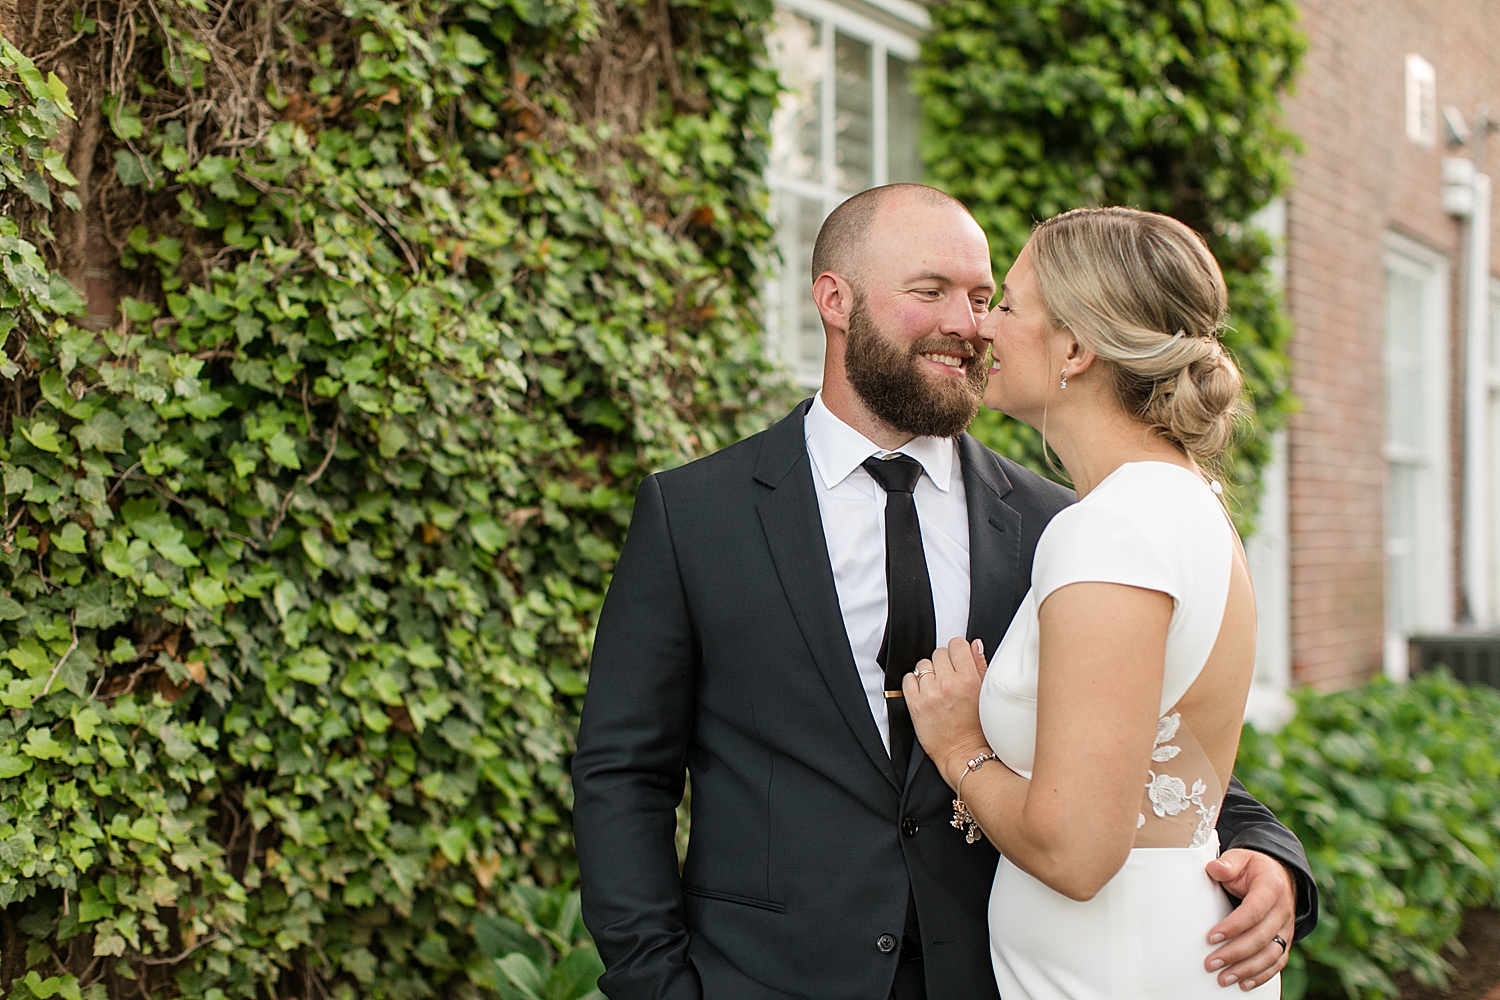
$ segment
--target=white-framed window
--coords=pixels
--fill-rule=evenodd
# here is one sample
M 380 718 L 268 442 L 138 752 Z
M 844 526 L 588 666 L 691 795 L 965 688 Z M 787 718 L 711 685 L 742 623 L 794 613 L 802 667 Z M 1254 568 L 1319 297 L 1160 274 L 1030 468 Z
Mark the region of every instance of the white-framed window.
M 1412 635 L 1449 628 L 1453 617 L 1451 530 L 1452 513 L 1448 467 L 1448 322 L 1449 266 L 1445 256 L 1392 233 L 1386 237 L 1385 270 L 1386 280 L 1384 350 L 1386 388 L 1385 603 L 1385 671 L 1395 679 L 1404 679 L 1407 671 L 1407 641 Z
M 768 176 L 781 260 L 767 291 L 767 320 L 773 345 L 800 383 L 814 386 L 821 380 L 824 346 L 821 322 L 810 295 L 810 267 L 814 241 L 824 218 L 844 199 L 867 188 L 888 183 L 921 180 L 922 168 L 919 148 L 920 104 L 910 85 L 918 53 L 918 37 L 926 26 L 925 10 L 902 0 L 888 0 L 878 5 L 894 24 L 910 19 L 909 31 L 899 30 L 831 0 L 786 0 L 778 5 L 776 27 L 771 40 L 772 57 L 788 90 L 772 117 L 771 161 Z
M 1431 148 L 1436 144 L 1438 117 L 1434 66 L 1419 54 L 1408 54 L 1405 58 L 1405 112 L 1406 134 L 1410 141 L 1424 148 Z

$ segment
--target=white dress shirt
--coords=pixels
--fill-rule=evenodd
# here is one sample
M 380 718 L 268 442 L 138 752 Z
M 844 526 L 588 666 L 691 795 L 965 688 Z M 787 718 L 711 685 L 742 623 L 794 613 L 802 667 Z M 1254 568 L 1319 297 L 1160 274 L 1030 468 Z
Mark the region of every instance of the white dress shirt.
M 884 672 L 877 662 L 888 619 L 884 519 L 886 493 L 861 466 L 867 458 L 891 455 L 835 416 L 818 394 L 805 419 L 804 430 L 825 537 L 846 632 L 873 717 L 888 750 L 889 738 Z M 938 646 L 966 634 L 970 599 L 969 530 L 965 491 L 956 440 L 921 436 L 895 450 L 921 463 L 924 473 L 913 492 L 933 596 Z

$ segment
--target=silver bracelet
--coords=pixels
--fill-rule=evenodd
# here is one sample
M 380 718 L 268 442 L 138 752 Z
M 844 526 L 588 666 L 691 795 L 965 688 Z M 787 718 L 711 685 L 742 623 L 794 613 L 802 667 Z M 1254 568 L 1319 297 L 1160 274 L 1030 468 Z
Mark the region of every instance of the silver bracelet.
M 956 784 L 956 796 L 952 803 L 954 811 L 951 826 L 965 833 L 965 842 L 972 844 L 982 839 L 983 835 L 976 820 L 962 798 L 961 788 L 963 780 L 970 772 L 978 770 L 985 762 L 999 759 L 995 752 L 985 751 L 969 761 Z

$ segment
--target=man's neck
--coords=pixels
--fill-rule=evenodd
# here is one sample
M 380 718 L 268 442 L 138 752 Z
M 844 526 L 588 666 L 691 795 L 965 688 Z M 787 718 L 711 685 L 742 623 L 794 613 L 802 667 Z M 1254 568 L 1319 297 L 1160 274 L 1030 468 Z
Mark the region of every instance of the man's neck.
M 913 440 L 913 435 L 897 430 L 871 413 L 851 387 L 847 385 L 829 385 L 826 379 L 820 394 L 824 404 L 832 414 L 885 451 L 895 451 Z

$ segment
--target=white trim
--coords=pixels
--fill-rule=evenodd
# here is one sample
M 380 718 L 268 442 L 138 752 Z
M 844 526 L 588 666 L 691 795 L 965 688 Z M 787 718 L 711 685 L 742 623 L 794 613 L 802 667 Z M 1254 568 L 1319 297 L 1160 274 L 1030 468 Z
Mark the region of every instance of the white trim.
M 1463 509 L 1463 578 L 1466 601 L 1471 622 L 1481 628 L 1492 624 L 1490 584 L 1489 490 L 1488 473 L 1490 462 L 1488 439 L 1489 393 L 1490 220 L 1491 184 L 1488 175 L 1476 173 L 1473 178 L 1473 209 L 1466 226 L 1466 307 L 1464 486 Z
M 1487 502 L 1488 550 L 1485 555 L 1488 575 L 1490 605 L 1487 610 L 1490 622 L 1500 621 L 1500 350 L 1495 349 L 1500 346 L 1500 280 L 1489 276 L 1485 282 L 1489 297 L 1489 322 L 1484 334 L 1487 407 L 1486 418 L 1488 422 L 1486 484 L 1488 488 Z
M 1288 693 L 1292 685 L 1290 606 L 1290 556 L 1288 431 L 1283 427 L 1272 436 L 1272 459 L 1262 471 L 1262 491 L 1256 529 L 1245 545 L 1255 596 L 1257 620 L 1255 672 L 1246 707 L 1246 718 L 1263 732 L 1274 731 L 1290 718 L 1295 710 Z
M 874 21 L 842 4 L 829 0 L 779 0 L 777 5 L 814 20 L 823 21 L 851 36 L 883 47 L 907 61 L 916 61 L 921 50 L 918 38 Z M 925 31 L 927 26 L 913 25 L 914 29 Z M 831 36 L 825 36 L 825 43 L 831 45 Z M 884 3 L 875 3 L 877 7 L 884 9 Z
M 1420 344 L 1425 377 L 1422 387 L 1428 437 L 1414 452 L 1409 446 L 1386 445 L 1387 464 L 1418 460 L 1413 537 L 1408 550 L 1417 556 L 1414 585 L 1416 605 L 1405 610 L 1412 624 L 1404 630 L 1393 627 L 1394 582 L 1386 568 L 1386 624 L 1384 646 L 1384 672 L 1394 680 L 1404 680 L 1407 674 L 1407 647 L 1411 635 L 1448 629 L 1453 622 L 1451 485 L 1449 478 L 1449 346 L 1448 342 L 1450 265 L 1446 256 L 1401 235 L 1386 233 L 1383 263 L 1386 272 L 1401 274 L 1420 282 L 1422 288 Z M 1386 509 L 1386 556 L 1400 555 L 1389 536 L 1390 509 Z M 1382 326 L 1388 323 L 1389 293 L 1387 289 Z M 1382 354 L 1386 349 L 1390 330 L 1382 328 Z M 1388 506 L 1391 496 L 1388 481 L 1385 498 Z M 1383 364 L 1389 371 L 1390 359 L 1386 357 Z
M 924 33 L 931 29 L 931 17 L 926 7 L 911 0 L 863 0 L 863 1 Z
M 1292 682 L 1290 533 L 1289 502 L 1289 431 L 1284 427 L 1272 435 L 1271 460 L 1261 473 L 1261 491 L 1256 528 L 1244 546 L 1254 588 L 1257 620 L 1255 672 L 1246 707 L 1246 718 L 1264 733 L 1278 728 L 1292 716 L 1295 707 L 1288 695 Z M 1271 239 L 1273 251 L 1268 267 L 1277 286 L 1284 289 L 1286 273 L 1285 241 L 1287 213 L 1286 200 L 1278 196 L 1249 219 L 1250 225 L 1261 230 Z
M 1435 83 L 1435 69 L 1432 64 L 1418 54 L 1412 53 L 1405 56 L 1405 129 L 1408 140 L 1423 148 L 1431 148 L 1436 144 L 1437 132 L 1437 109 Z
M 874 153 L 872 167 L 872 186 L 883 186 L 889 182 L 889 101 L 887 73 L 888 65 L 888 50 L 883 51 L 878 47 L 872 52 L 871 61 L 872 106 L 872 145 Z

